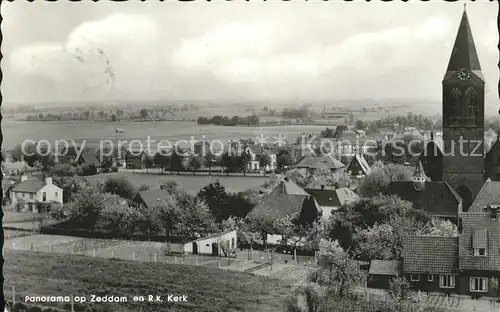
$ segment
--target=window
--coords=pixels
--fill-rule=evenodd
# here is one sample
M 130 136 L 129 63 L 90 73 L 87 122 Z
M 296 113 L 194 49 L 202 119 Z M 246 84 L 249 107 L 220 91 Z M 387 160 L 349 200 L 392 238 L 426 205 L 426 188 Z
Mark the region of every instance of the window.
M 455 276 L 453 275 L 440 275 L 440 287 L 443 288 L 454 288 L 455 286 Z
M 34 194 L 30 193 L 30 199 L 33 199 L 33 195 Z
M 235 248 L 235 239 L 233 238 L 231 238 L 231 249 Z
M 475 292 L 487 292 L 488 286 L 488 282 L 487 278 L 483 277 L 471 277 L 470 280 L 470 291 Z
M 475 248 L 474 251 L 474 256 L 487 256 L 486 249 L 484 248 Z
M 433 275 L 431 274 L 427 276 L 427 278 L 428 282 L 432 282 L 433 280 Z
M 414 281 L 416 282 L 420 281 L 420 275 L 416 274 L 418 275 L 411 274 L 410 277 L 410 281 Z
M 46 192 L 43 192 L 42 195 L 42 196 L 43 199 L 41 200 L 46 201 Z

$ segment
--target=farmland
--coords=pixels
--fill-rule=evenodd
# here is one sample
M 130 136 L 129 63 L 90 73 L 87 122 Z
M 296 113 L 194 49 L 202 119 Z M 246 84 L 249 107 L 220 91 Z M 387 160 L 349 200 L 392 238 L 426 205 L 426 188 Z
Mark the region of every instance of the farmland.
M 196 195 L 200 189 L 209 184 L 214 182 L 218 179 L 221 184 L 225 186 L 227 191 L 232 192 L 240 192 L 255 186 L 260 186 L 270 178 L 266 177 L 261 177 L 221 176 L 192 176 L 159 174 L 127 173 L 116 172 L 114 173 L 101 174 L 87 177 L 87 180 L 92 183 L 99 181 L 104 181 L 109 178 L 115 178 L 126 177 L 133 185 L 137 187 L 143 184 L 149 185 L 153 189 L 159 189 L 159 184 L 165 181 L 173 180 L 178 183 L 179 187 L 194 195 Z
M 48 122 L 28 122 L 8 120 L 2 123 L 5 148 L 10 148 L 27 140 L 47 140 L 54 146 L 56 140 L 74 140 L 77 145 L 85 140 L 86 147 L 98 148 L 100 140 L 124 141 L 123 147 L 137 147 L 139 143 L 129 143 L 133 140 L 146 141 L 149 135 L 151 142 L 151 149 L 161 140 L 168 140 L 173 144 L 180 140 L 191 140 L 192 136 L 196 140 L 201 140 L 203 135 L 207 140 L 220 140 L 224 142 L 228 139 L 255 138 L 262 134 L 271 139 L 280 134 L 293 141 L 304 132 L 320 133 L 326 126 L 312 125 L 295 125 L 251 127 L 245 126 L 232 127 L 209 125 L 199 125 L 195 122 L 139 122 L 123 121 L 119 123 L 83 121 L 69 122 L 60 121 Z M 123 129 L 125 133 L 115 133 L 116 126 Z M 179 141 L 180 146 L 184 145 Z
M 147 311 L 158 311 L 163 310 L 176 311 L 279 311 L 283 309 L 284 300 L 291 290 L 291 286 L 279 281 L 242 273 L 192 266 L 187 266 L 171 264 L 114 260 L 71 255 L 34 253 L 6 250 L 4 255 L 6 263 L 4 267 L 6 298 L 13 296 L 10 291 L 14 285 L 19 300 L 23 295 L 106 295 L 125 296 L 129 299 L 127 303 L 118 303 L 92 304 L 95 311 L 139 311 L 139 305 L 132 303 L 132 296 L 153 294 L 165 297 L 169 294 L 188 295 L 188 302 L 176 303 L 156 303 L 142 302 L 140 306 Z

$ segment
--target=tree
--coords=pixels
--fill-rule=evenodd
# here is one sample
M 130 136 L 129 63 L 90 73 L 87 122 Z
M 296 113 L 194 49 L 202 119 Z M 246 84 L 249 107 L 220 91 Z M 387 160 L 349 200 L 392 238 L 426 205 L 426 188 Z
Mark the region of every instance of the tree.
M 212 151 L 207 151 L 203 159 L 205 164 L 209 169 L 209 176 L 211 173 L 211 168 L 215 160 L 215 156 L 210 152 Z
M 179 221 L 175 226 L 176 232 L 183 243 L 218 232 L 218 228 L 206 203 L 199 200 L 189 200 L 183 208 Z
M 120 198 L 115 197 L 112 201 L 105 205 L 105 206 L 101 213 L 102 220 L 102 224 L 108 229 L 109 229 L 115 233 L 124 234 L 133 234 L 135 231 L 136 222 L 140 219 L 140 215 L 138 211 L 134 208 L 129 206 L 126 202 L 120 202 Z
M 266 167 L 271 165 L 271 158 L 269 154 L 265 153 L 259 155 L 259 164 L 261 168 L 266 168 Z
M 380 162 L 373 164 L 370 172 L 365 177 L 359 186 L 359 192 L 362 196 L 367 197 L 376 196 L 393 181 L 409 181 L 413 176 L 413 172 L 408 168 L 402 165 L 388 164 L 390 165 L 384 165 Z
M 407 300 L 411 298 L 411 286 L 407 279 L 404 277 L 398 276 L 390 280 L 389 286 L 389 290 L 388 291 L 393 300 L 399 303 Z
M 295 222 L 297 222 L 298 216 L 298 214 L 292 214 L 279 219 L 275 219 L 272 224 L 274 232 L 282 236 L 281 244 L 286 248 L 288 245 L 288 240 L 295 234 L 296 230 Z
M 72 218 L 76 218 L 80 220 L 82 225 L 88 229 L 94 229 L 99 216 L 104 207 L 104 201 L 106 197 L 102 191 L 101 186 L 97 184 L 93 184 L 84 187 L 78 190 L 78 192 L 73 195 L 73 199 L 68 205 L 69 216 Z
M 161 201 L 159 205 L 160 215 L 160 221 L 165 232 L 168 237 L 175 231 L 176 227 L 180 222 L 182 213 L 182 208 L 180 207 L 180 203 L 178 199 L 173 195 L 169 195 Z
M 432 236 L 441 236 L 458 237 L 459 233 L 456 225 L 450 221 L 448 220 L 436 219 L 432 219 L 429 225 L 429 227 L 427 235 Z
M 200 156 L 194 155 L 192 155 L 187 158 L 188 161 L 186 170 L 187 169 L 193 172 L 194 173 L 199 169 L 202 167 L 204 159 Z
M 143 161 L 144 163 L 144 167 L 146 168 L 146 172 L 148 172 L 148 169 L 153 167 L 154 162 L 152 157 L 151 157 L 147 155 L 144 159 Z
M 149 115 L 149 110 L 145 108 L 144 108 L 140 110 L 140 116 L 143 118 L 147 118 Z
M 175 170 L 179 172 L 179 171 L 184 169 L 183 166 L 183 157 L 178 153 L 175 151 L 171 153 L 170 160 L 170 170 Z
M 132 184 L 126 178 L 122 177 L 123 178 L 109 178 L 105 181 L 103 189 L 104 192 L 114 194 L 127 199 L 132 199 L 136 195 L 136 191 Z
M 332 241 L 322 240 L 319 247 L 318 258 L 319 269 L 318 276 L 318 281 L 322 284 L 328 285 L 329 287 L 336 286 L 339 296 L 342 297 L 350 292 L 354 286 L 357 286 L 361 282 L 362 274 L 356 261 L 339 245 L 337 241 Z
M 364 130 L 367 126 L 367 125 L 363 120 L 357 119 L 359 120 L 356 120 L 355 124 L 355 128 L 358 130 Z
M 378 224 L 387 223 L 392 220 L 396 222 L 390 226 L 398 226 L 398 231 L 403 225 L 398 225 L 399 219 L 394 219 L 395 216 L 401 217 L 409 222 L 416 222 L 417 228 L 425 225 L 429 219 L 425 212 L 421 210 L 414 209 L 411 203 L 402 199 L 395 195 L 381 195 L 370 198 L 363 198 L 356 202 L 350 205 L 342 207 L 339 211 L 332 215 L 325 225 L 325 232 L 327 238 L 338 240 L 343 248 L 347 248 L 355 245 L 355 233 L 364 229 L 368 229 Z M 398 235 L 403 236 L 405 235 L 397 232 L 394 237 Z M 415 227 L 408 225 L 410 229 Z
M 220 223 L 223 220 L 227 219 L 229 216 L 227 209 L 228 197 L 224 186 L 217 180 L 216 182 L 208 185 L 201 189 L 197 196 L 198 198 L 206 203 L 216 221 Z
M 282 169 L 286 167 L 289 167 L 293 165 L 293 157 L 288 153 L 284 153 L 277 157 L 277 164 L 278 168 Z

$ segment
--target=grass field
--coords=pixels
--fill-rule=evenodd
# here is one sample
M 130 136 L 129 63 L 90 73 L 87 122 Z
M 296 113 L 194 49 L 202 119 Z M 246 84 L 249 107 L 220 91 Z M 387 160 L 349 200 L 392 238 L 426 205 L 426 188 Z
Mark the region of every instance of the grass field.
M 80 296 L 103 295 L 125 296 L 129 299 L 127 303 L 111 303 L 91 304 L 94 311 L 123 312 L 138 311 L 141 306 L 144 311 L 204 311 L 209 312 L 252 311 L 283 311 L 285 297 L 291 293 L 291 286 L 284 282 L 248 274 L 200 267 L 169 264 L 113 260 L 87 257 L 55 254 L 44 254 L 7 250 L 4 255 L 5 297 L 12 298 L 11 290 L 14 285 L 19 301 L 23 295 L 76 295 Z M 188 295 L 188 302 L 176 303 L 158 303 L 152 302 L 132 303 L 132 296 L 146 295 L 161 295 L 164 300 L 168 294 Z M 70 308 L 61 303 L 59 307 Z
M 36 141 L 47 140 L 54 146 L 57 140 L 67 140 L 71 144 L 70 140 L 74 140 L 79 146 L 84 140 L 87 147 L 99 147 L 101 140 L 122 141 L 125 147 L 137 147 L 137 143 L 131 143 L 132 140 L 146 141 L 150 136 L 152 149 L 160 140 L 169 140 L 173 146 L 179 140 L 191 140 L 192 136 L 196 140 L 201 140 L 203 135 L 208 140 L 220 140 L 224 142 L 228 139 L 255 138 L 262 134 L 272 140 L 280 134 L 293 141 L 304 132 L 311 132 L 318 133 L 324 130 L 325 126 L 311 125 L 286 125 L 278 127 L 266 126 L 259 127 L 237 126 L 233 127 L 209 125 L 199 125 L 195 122 L 137 122 L 123 121 L 119 123 L 82 121 L 27 122 L 11 120 L 6 120 L 1 123 L 4 136 L 3 146 L 8 149 L 28 139 Z M 116 127 L 124 129 L 124 133 L 114 133 Z M 185 145 L 179 141 L 180 146 Z M 148 146 L 144 143 L 144 147 Z
M 115 172 L 113 173 L 100 174 L 86 177 L 88 181 L 92 183 L 99 180 L 104 181 L 109 178 L 115 178 L 126 177 L 133 185 L 137 187 L 143 184 L 151 186 L 151 189 L 159 189 L 159 186 L 162 182 L 171 180 L 177 182 L 179 186 L 195 196 L 200 189 L 211 183 L 218 181 L 225 186 L 228 192 L 240 192 L 256 186 L 260 186 L 270 178 L 266 177 L 243 177 L 229 176 L 225 177 L 217 176 L 191 176 L 169 175 L 138 173 L 125 173 Z

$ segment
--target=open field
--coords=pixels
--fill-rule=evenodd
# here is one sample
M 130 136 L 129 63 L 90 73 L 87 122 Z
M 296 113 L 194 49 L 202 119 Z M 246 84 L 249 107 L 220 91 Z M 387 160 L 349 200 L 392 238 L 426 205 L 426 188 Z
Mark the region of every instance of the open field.
M 11 290 L 14 285 L 19 301 L 23 295 L 69 295 L 90 296 L 90 294 L 124 296 L 129 300 L 125 303 L 91 303 L 94 311 L 124 312 L 138 311 L 141 306 L 144 311 L 221 311 L 267 311 L 271 312 L 283 310 L 284 299 L 291 291 L 291 286 L 283 282 L 262 277 L 253 276 L 249 274 L 191 266 L 157 263 L 135 262 L 67 255 L 34 253 L 6 250 L 4 270 L 5 280 L 5 294 L 7 299 L 12 296 Z M 132 296 L 161 295 L 165 300 L 168 294 L 187 295 L 187 303 L 150 302 L 132 303 Z M 69 304 L 59 304 L 60 307 L 69 308 Z
M 75 140 L 76 145 L 85 140 L 88 147 L 99 147 L 100 140 L 110 140 L 114 142 L 121 140 L 127 142 L 123 144 L 126 148 L 132 140 L 146 141 L 148 137 L 156 142 L 151 142 L 151 149 L 155 150 L 159 140 L 170 140 L 173 145 L 180 140 L 190 140 L 194 136 L 194 140 L 201 140 L 203 135 L 207 140 L 220 140 L 224 142 L 228 139 L 252 138 L 254 140 L 262 134 L 271 140 L 280 134 L 293 141 L 304 132 L 318 133 L 324 130 L 325 126 L 309 125 L 293 125 L 261 127 L 235 126 L 237 127 L 208 125 L 199 125 L 195 122 L 139 122 L 121 121 L 120 123 L 106 122 L 77 121 L 71 122 L 62 121 L 56 122 L 28 122 L 7 120 L 1 124 L 4 137 L 3 146 L 8 149 L 27 140 L 32 140 L 36 141 L 47 140 L 54 146 L 56 140 Z M 122 128 L 125 133 L 115 133 L 114 128 Z M 138 148 L 138 143 L 134 142 L 131 147 Z M 179 142 L 180 146 L 185 145 Z
M 155 174 L 151 173 L 147 174 L 137 173 L 138 174 L 130 173 L 113 172 L 115 173 L 100 174 L 86 177 L 88 181 L 92 183 L 99 180 L 103 181 L 109 178 L 115 178 L 126 177 L 133 185 L 137 187 L 143 184 L 150 185 L 152 189 L 159 189 L 160 183 L 171 180 L 176 181 L 180 187 L 192 194 L 196 195 L 200 189 L 211 183 L 218 181 L 226 187 L 226 190 L 230 192 L 240 192 L 255 186 L 260 186 L 270 178 L 266 177 L 258 177 L 222 176 L 195 176 L 173 175 L 169 175 Z

